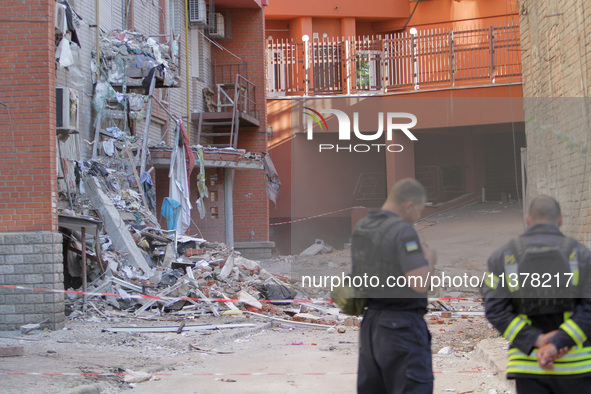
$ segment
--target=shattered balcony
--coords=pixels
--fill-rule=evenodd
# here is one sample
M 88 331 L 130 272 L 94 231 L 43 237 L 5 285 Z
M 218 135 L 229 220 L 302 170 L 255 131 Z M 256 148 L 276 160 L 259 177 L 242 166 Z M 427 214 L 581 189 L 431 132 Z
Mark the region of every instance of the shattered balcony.
M 199 147 L 191 147 L 195 157 L 199 157 L 199 149 L 203 154 L 203 167 L 208 168 L 251 169 L 260 170 L 264 169 L 262 154 L 231 148 Z M 151 158 L 151 163 L 157 168 L 168 168 L 171 160 L 173 149 L 172 147 L 165 147 L 159 146 L 150 148 Z M 197 167 L 200 162 L 196 162 Z

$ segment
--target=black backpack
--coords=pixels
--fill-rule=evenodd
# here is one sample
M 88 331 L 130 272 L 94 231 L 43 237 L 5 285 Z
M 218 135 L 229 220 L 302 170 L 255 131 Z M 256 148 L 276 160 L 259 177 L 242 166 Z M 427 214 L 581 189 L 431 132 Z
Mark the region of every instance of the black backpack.
M 372 228 L 368 228 L 364 227 L 365 220 L 360 221 L 357 225 L 352 236 L 352 273 L 349 277 L 360 276 L 367 274 L 368 276 L 380 274 L 382 256 L 381 255 L 381 243 L 384 236 L 391 227 L 404 221 L 401 217 L 396 216 L 384 220 L 379 226 Z M 349 285 L 351 283 L 341 283 L 341 285 L 334 288 L 331 294 L 332 300 L 341 308 L 344 313 L 351 315 L 362 315 L 366 306 L 368 300 L 365 289 Z
M 364 220 L 357 224 L 352 236 L 352 246 L 351 250 L 352 256 L 352 271 L 353 275 L 361 275 L 366 274 L 369 276 L 383 274 L 381 263 L 382 259 L 381 250 L 381 244 L 384 236 L 392 227 L 405 221 L 397 215 L 384 220 L 379 226 L 371 228 L 364 227 Z
M 578 261 L 570 258 L 577 243 L 573 238 L 564 237 L 557 246 L 527 247 L 522 237 L 512 240 L 510 247 L 514 254 L 515 261 L 505 261 L 505 285 L 509 288 L 515 310 L 519 314 L 524 314 L 528 316 L 544 314 L 561 313 L 574 310 L 577 292 L 579 270 Z

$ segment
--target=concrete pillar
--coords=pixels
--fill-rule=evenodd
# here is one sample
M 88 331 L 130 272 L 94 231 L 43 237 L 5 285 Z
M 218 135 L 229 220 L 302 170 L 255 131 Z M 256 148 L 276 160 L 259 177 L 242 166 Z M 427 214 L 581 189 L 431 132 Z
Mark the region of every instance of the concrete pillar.
M 386 152 L 386 164 L 387 184 L 388 192 L 391 188 L 398 180 L 409 177 L 414 178 L 415 174 L 414 142 L 412 142 L 401 132 L 393 132 L 393 141 L 386 141 L 386 145 L 398 144 L 403 146 L 403 150 L 400 152 Z M 392 147 L 391 150 L 397 150 L 393 148 L 401 149 L 398 147 Z M 420 136 L 417 137 L 420 141 Z
M 356 35 L 356 21 L 354 17 L 346 17 L 341 19 L 341 36 L 346 37 L 344 38 L 355 37 Z

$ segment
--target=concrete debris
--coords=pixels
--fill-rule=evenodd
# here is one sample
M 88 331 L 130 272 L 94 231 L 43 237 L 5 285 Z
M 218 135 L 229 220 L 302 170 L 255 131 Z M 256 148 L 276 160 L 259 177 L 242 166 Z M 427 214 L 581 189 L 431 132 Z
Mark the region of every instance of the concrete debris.
M 138 371 L 126 370 L 126 373 L 124 377 L 124 382 L 129 383 L 139 383 L 147 381 L 152 377 L 152 374 L 146 372 L 140 371 Z
M 320 239 L 316 239 L 314 244 L 309 247 L 302 252 L 301 251 L 300 256 L 313 256 L 321 253 L 323 254 L 332 252 L 335 249 L 330 246 L 326 245 L 325 245 L 324 241 Z
M 452 353 L 452 348 L 449 346 L 448 346 L 441 349 L 437 352 L 438 354 L 447 355 Z
M 133 267 L 141 269 L 143 273 L 151 276 L 151 270 L 129 231 L 124 227 L 124 223 L 119 212 L 115 207 L 112 201 L 104 194 L 96 177 L 91 176 L 85 180 L 84 184 L 90 198 L 94 206 L 98 211 L 103 222 L 108 235 L 113 241 L 114 247 L 128 254 L 128 261 Z
M 47 319 L 46 320 L 40 323 L 33 323 L 20 326 L 20 332 L 24 335 L 31 333 L 33 331 L 41 328 L 41 325 L 46 323 L 50 320 Z
M 239 301 L 251 306 L 257 309 L 262 309 L 262 304 L 255 298 L 254 297 L 243 290 L 242 290 L 238 293 Z
M 174 40 L 165 44 L 161 44 L 156 40 L 142 33 L 119 30 L 113 30 L 101 38 L 100 46 L 101 58 L 101 74 L 106 75 L 109 83 L 116 85 L 141 86 L 144 79 L 149 77 L 153 72 L 158 82 L 158 86 L 166 86 L 171 87 L 178 86 L 180 82 L 180 76 L 178 70 L 178 43 Z
M 66 298 L 66 313 L 70 319 L 101 320 L 124 316 L 142 319 L 158 318 L 168 315 L 172 318 L 193 319 L 204 317 L 247 319 L 259 317 L 294 326 L 325 329 L 335 326 L 335 332 L 342 332 L 345 326 L 359 327 L 360 319 L 340 314 L 338 309 L 324 301 L 300 303 L 292 300 L 297 299 L 312 301 L 327 296 L 316 293 L 316 289 L 305 289 L 298 285 L 298 281 L 286 275 L 270 273 L 261 266 L 261 262 L 249 259 L 225 245 L 194 236 L 178 235 L 173 231 L 162 230 L 159 223 L 148 208 L 134 170 L 133 158 L 138 150 L 137 141 L 123 134 L 113 140 L 113 155 L 76 163 L 77 173 L 72 204 L 62 196 L 59 214 L 92 222 L 96 230 L 86 232 L 85 243 L 78 232 L 61 227 L 67 252 L 64 256 L 65 289 L 81 290 L 86 283 L 86 295 L 68 294 Z M 174 327 L 154 328 L 159 332 L 184 332 L 188 330 L 230 328 L 229 324 L 195 328 L 178 323 Z M 323 253 L 332 249 L 319 240 L 314 246 Z M 86 254 L 86 276 L 82 270 L 81 255 Z

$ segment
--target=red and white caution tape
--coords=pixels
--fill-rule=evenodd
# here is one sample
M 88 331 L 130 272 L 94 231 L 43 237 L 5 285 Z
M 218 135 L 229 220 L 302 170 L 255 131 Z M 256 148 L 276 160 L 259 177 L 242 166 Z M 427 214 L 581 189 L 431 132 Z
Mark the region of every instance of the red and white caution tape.
M 0 288 L 5 288 L 30 291 L 34 291 L 56 293 L 76 294 L 81 295 L 104 297 L 115 297 L 125 299 L 144 299 L 170 301 L 190 301 L 217 302 L 240 302 L 240 299 L 218 299 L 190 297 L 175 297 L 139 294 L 125 295 L 109 293 L 101 293 L 87 292 L 72 290 L 48 289 L 21 286 L 17 285 L 0 285 Z M 262 300 L 256 300 L 262 303 L 332 303 L 333 301 L 329 299 L 285 299 L 279 300 L 266 299 Z
M 329 212 L 304 218 L 284 222 L 276 223 L 271 223 L 270 226 L 274 226 L 286 224 L 295 223 L 304 221 L 320 217 L 326 216 L 345 211 L 355 209 L 364 209 L 367 207 L 359 206 L 353 206 L 355 207 L 351 207 L 334 211 Z
M 214 302 L 243 302 L 239 299 L 209 298 L 187 297 L 179 297 L 163 296 L 140 294 L 132 294 L 126 295 L 110 293 L 82 292 L 84 291 L 70 290 L 52 289 L 29 287 L 17 285 L 0 285 L 0 288 L 6 288 L 19 290 L 43 292 L 73 294 L 102 297 L 113 297 L 125 299 L 143 299 L 169 301 L 179 301 Z M 262 303 L 276 303 L 280 304 L 293 303 L 334 303 L 332 299 L 281 299 L 279 300 L 267 299 L 256 300 Z M 437 298 L 437 300 L 446 301 L 456 300 L 461 301 L 467 301 L 468 299 L 464 297 L 459 297 L 455 298 L 449 297 Z M 461 311 L 449 311 L 459 313 Z

